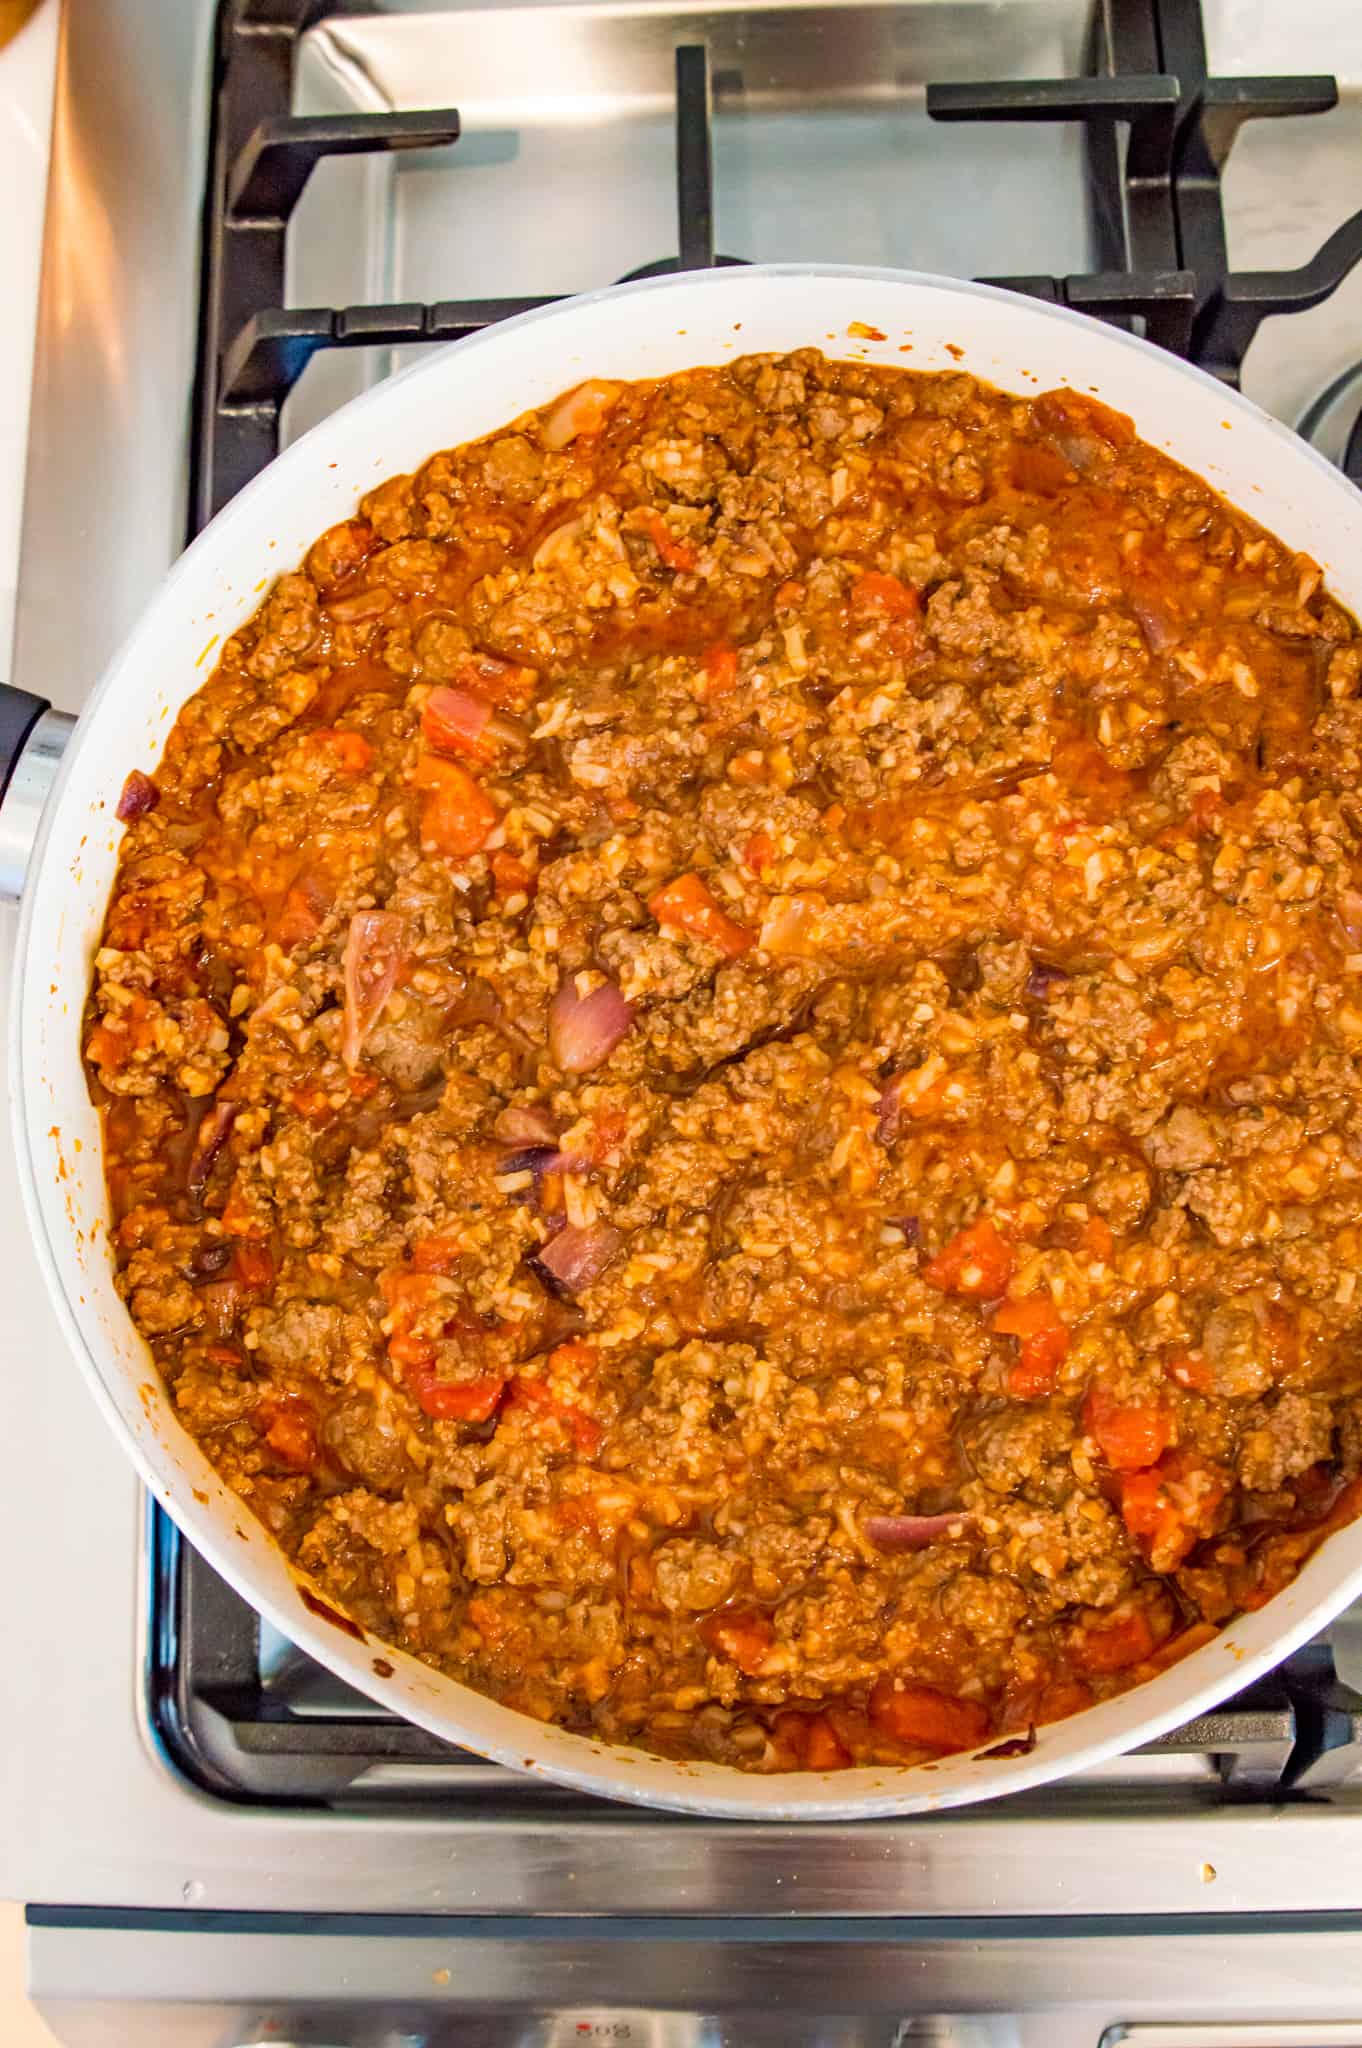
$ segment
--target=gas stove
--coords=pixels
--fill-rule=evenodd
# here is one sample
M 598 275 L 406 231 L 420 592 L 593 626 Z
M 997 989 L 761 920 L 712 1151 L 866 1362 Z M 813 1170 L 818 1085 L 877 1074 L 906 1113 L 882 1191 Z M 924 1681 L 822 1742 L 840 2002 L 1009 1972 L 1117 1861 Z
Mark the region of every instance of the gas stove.
M 67 0 L 13 679 L 74 712 L 178 547 L 284 443 L 416 352 L 553 297 L 664 269 L 764 259 L 858 261 L 986 277 L 1133 328 L 1242 387 L 1362 479 L 1362 215 L 1348 217 L 1362 155 L 1362 16 L 1353 0 L 979 0 L 723 0 L 360 5 L 340 0 L 148 0 L 134 9 Z M 948 2043 L 1303 2048 L 1362 2041 L 1353 1941 L 1362 1905 L 1362 1615 L 1355 1610 L 1261 1684 L 1143 1751 L 1046 1790 L 929 1819 L 807 1828 L 683 1821 L 592 1801 L 452 1749 L 356 1696 L 256 1617 L 142 1496 L 88 1397 L 21 1249 L 0 1295 L 7 1439 L 19 1451 L 0 1508 L 11 1572 L 0 1888 L 28 1900 L 33 1989 L 63 2042 L 465 2044 Z M 25 1244 L 8 1147 L 0 1161 L 0 1220 Z

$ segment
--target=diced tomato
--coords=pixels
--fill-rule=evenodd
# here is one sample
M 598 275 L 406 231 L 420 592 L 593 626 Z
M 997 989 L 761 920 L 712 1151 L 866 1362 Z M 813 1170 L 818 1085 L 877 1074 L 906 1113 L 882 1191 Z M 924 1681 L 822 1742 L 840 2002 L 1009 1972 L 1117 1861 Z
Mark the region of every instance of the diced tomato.
M 660 924 L 671 925 L 713 946 L 728 959 L 738 958 L 754 945 L 753 935 L 729 917 L 720 907 L 707 885 L 698 874 L 689 873 L 678 877 L 656 892 L 648 901 L 648 909 Z
M 876 1681 L 869 1698 L 870 1721 L 884 1733 L 907 1745 L 951 1753 L 975 1747 L 987 1738 L 991 1724 L 989 1712 L 981 1703 L 947 1694 L 929 1685 L 885 1676 Z
M 1102 1217 L 1092 1217 L 1083 1227 L 1080 1237 L 1080 1249 L 1096 1261 L 1106 1262 L 1110 1257 L 1114 1247 L 1113 1233 Z
M 391 1311 L 398 1316 L 407 1315 L 427 1305 L 436 1291 L 433 1284 L 434 1274 L 431 1270 L 416 1271 L 406 1268 L 391 1268 L 379 1275 L 380 1290 Z
M 808 1769 L 818 1771 L 836 1770 L 849 1767 L 853 1760 L 826 1716 L 818 1714 L 810 1719 L 805 1760 Z
M 489 1420 L 501 1401 L 506 1381 L 500 1376 L 486 1375 L 462 1382 L 445 1382 L 438 1379 L 433 1366 L 417 1366 L 406 1373 L 406 1383 L 421 1410 L 431 1419 L 464 1421 L 477 1423 Z
M 249 1206 L 239 1180 L 233 1183 L 219 1220 L 225 1233 L 235 1238 L 258 1239 L 269 1236 L 269 1225 Z
M 275 1263 L 268 1247 L 257 1242 L 240 1242 L 235 1245 L 228 1273 L 229 1277 L 247 1290 L 265 1292 L 273 1285 L 275 1277 Z
M 1037 1294 L 1003 1303 L 994 1319 L 993 1329 L 999 1334 L 1015 1336 L 1021 1340 L 1018 1358 L 1007 1374 L 1009 1391 L 1018 1399 L 1035 1399 L 1053 1390 L 1059 1368 L 1070 1348 L 1070 1332 L 1057 1313 L 1049 1294 Z
M 265 1423 L 264 1440 L 281 1462 L 297 1472 L 309 1471 L 316 1463 L 318 1447 L 315 1415 L 309 1405 L 299 1397 L 288 1396 L 276 1403 L 264 1402 L 258 1412 L 259 1419 Z
M 536 670 L 488 654 L 476 653 L 460 666 L 455 677 L 457 683 L 482 696 L 501 709 L 524 710 L 532 702 L 540 681 Z
M 287 890 L 275 927 L 275 934 L 280 944 L 286 946 L 303 943 L 315 936 L 322 926 L 324 912 L 309 889 L 302 885 L 294 885 Z
M 1167 1376 L 1181 1386 L 1194 1392 L 1207 1393 L 1213 1391 L 1214 1377 L 1211 1367 L 1201 1354 L 1183 1351 L 1169 1357 L 1165 1366 Z
M 462 1255 L 462 1242 L 457 1234 L 449 1233 L 413 1241 L 410 1251 L 410 1264 L 416 1272 L 424 1274 L 449 1274 Z
M 317 1085 L 289 1089 L 286 1099 L 294 1110 L 310 1122 L 321 1123 L 328 1121 L 335 1112 L 328 1091 Z
M 853 608 L 862 612 L 878 613 L 895 620 L 915 618 L 920 614 L 921 604 L 916 590 L 894 575 L 871 570 L 859 576 L 853 584 L 850 595 Z
M 392 1362 L 403 1368 L 422 1368 L 433 1367 L 436 1356 L 435 1344 L 430 1340 L 400 1332 L 389 1338 L 387 1347 L 388 1355 Z
M 1058 1676 L 1049 1680 L 1042 1690 L 1036 1702 L 1034 1716 L 1036 1723 L 1042 1725 L 1065 1718 L 1074 1713 L 1082 1711 L 1093 1704 L 1092 1690 L 1081 1681 L 1068 1677 Z
M 1217 1626 L 1208 1621 L 1193 1624 L 1173 1635 L 1155 1651 L 1151 1660 L 1156 1669 L 1162 1670 L 1170 1667 L 1217 1638 L 1219 1631 Z
M 686 572 L 694 569 L 698 561 L 697 551 L 690 543 L 673 538 L 661 513 L 654 513 L 649 518 L 646 530 L 663 562 L 675 571 Z
M 511 1621 L 498 1604 L 482 1595 L 470 1600 L 466 1609 L 469 1621 L 487 1643 L 493 1646 L 503 1640 L 512 1625 Z
M 533 870 L 516 856 L 503 849 L 498 849 L 489 857 L 495 891 L 499 897 L 506 898 L 519 894 L 532 895 L 537 885 L 537 878 Z
M 769 833 L 757 832 L 749 838 L 743 850 L 743 864 L 753 873 L 760 874 L 770 863 L 774 857 L 775 849 L 774 841 Z
M 791 1711 L 776 1715 L 773 1729 L 779 1748 L 787 1754 L 793 1766 L 818 1771 L 838 1770 L 849 1767 L 853 1761 L 852 1755 L 841 1740 L 827 1715 L 822 1713 L 808 1714 Z
M 1225 809 L 1225 800 L 1219 792 L 1203 788 L 1195 793 L 1188 808 L 1187 824 L 1194 837 L 1203 837 L 1211 833 Z
M 1087 1434 L 1093 1437 L 1106 1461 L 1115 1471 L 1132 1472 L 1154 1466 L 1173 1441 L 1174 1429 L 1171 1416 L 1157 1405 L 1123 1403 L 1099 1385 L 1094 1385 L 1086 1396 L 1082 1423 Z
M 414 786 L 427 794 L 421 817 L 422 838 L 448 857 L 459 860 L 480 851 L 499 819 L 497 809 L 476 781 L 457 763 L 430 753 L 419 756 L 412 778 Z
M 529 1375 L 517 1375 L 511 1381 L 512 1400 L 562 1423 L 582 1456 L 592 1456 L 599 1449 L 603 1434 L 602 1426 L 578 1407 L 561 1399 L 547 1382 Z
M 1226 1481 L 1216 1468 L 1198 1462 L 1190 1453 L 1175 1451 L 1166 1453 L 1155 1468 L 1127 1473 L 1121 1478 L 1121 1512 L 1127 1528 L 1156 1572 L 1171 1572 L 1200 1540 L 1214 1533 L 1217 1516 L 1227 1490 Z
M 1075 1628 L 1070 1639 L 1071 1655 L 1080 1668 L 1096 1675 L 1106 1675 L 1127 1669 L 1146 1660 L 1156 1649 L 1156 1636 L 1149 1617 L 1143 1608 L 1136 1607 L 1112 1619 L 1098 1618 L 1093 1626 Z
M 996 1299 L 1004 1293 L 1013 1268 L 1013 1250 L 1001 1236 L 991 1216 L 983 1215 L 953 1237 L 923 1269 L 923 1279 L 944 1292 L 976 1299 Z
M 1074 431 L 1095 435 L 1115 450 L 1128 446 L 1135 438 L 1134 424 L 1130 417 L 1110 407 L 1089 394 L 1062 387 L 1040 394 L 1032 403 L 1033 414 L 1046 431 L 1059 435 Z
M 699 1634 L 712 1651 L 729 1659 L 747 1676 L 754 1677 L 760 1674 L 774 1639 L 770 1623 L 765 1617 L 752 1611 L 728 1608 L 709 1615 L 699 1626 Z
M 725 643 L 715 643 L 705 650 L 702 660 L 707 694 L 711 696 L 723 696 L 735 689 L 738 677 L 738 655 L 733 647 Z
M 593 1116 L 589 1150 L 592 1163 L 599 1166 L 608 1162 L 619 1150 L 629 1133 L 629 1118 L 626 1112 L 619 1110 L 600 1110 Z
M 324 745 L 343 773 L 355 775 L 363 772 L 373 761 L 374 748 L 362 734 L 350 729 L 320 728 L 310 736 L 316 745 Z
M 131 1048 L 130 1040 L 127 1034 L 114 1032 L 107 1024 L 101 1023 L 94 1026 L 86 1045 L 86 1058 L 93 1065 L 102 1067 L 112 1072 L 117 1071 L 126 1059 Z

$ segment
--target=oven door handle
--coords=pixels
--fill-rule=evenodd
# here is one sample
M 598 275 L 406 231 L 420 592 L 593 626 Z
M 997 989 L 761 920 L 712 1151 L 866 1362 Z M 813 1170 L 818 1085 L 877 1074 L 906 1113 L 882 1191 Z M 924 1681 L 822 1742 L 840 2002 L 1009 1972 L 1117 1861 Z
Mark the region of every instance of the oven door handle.
M 0 684 L 0 900 L 18 901 L 43 812 L 76 720 L 71 715 L 53 709 L 47 701 L 10 685 Z

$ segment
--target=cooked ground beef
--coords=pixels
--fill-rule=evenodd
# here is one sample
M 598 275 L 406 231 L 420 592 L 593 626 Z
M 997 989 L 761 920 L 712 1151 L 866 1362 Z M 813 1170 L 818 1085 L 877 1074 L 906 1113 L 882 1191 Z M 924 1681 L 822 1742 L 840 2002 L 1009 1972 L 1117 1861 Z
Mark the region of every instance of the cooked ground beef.
M 1362 1208 L 1362 643 L 1317 572 L 1079 393 L 1012 399 L 963 376 L 887 371 L 803 353 L 630 386 L 593 385 L 379 488 L 277 585 L 179 716 L 153 784 L 137 776 L 83 1042 L 101 1105 L 121 1285 L 192 1433 L 293 1558 L 363 1627 L 529 1714 L 616 1741 L 763 1770 L 922 1760 L 1071 1713 L 1162 1668 L 1278 1588 L 1359 1502 Z

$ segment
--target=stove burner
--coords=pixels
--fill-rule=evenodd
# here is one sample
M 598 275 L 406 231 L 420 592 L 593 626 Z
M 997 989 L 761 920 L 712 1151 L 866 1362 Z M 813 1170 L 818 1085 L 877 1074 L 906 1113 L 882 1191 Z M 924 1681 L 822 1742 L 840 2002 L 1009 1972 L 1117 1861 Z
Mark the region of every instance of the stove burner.
M 1297 431 L 1331 461 L 1341 468 L 1351 481 L 1362 487 L 1362 362 L 1340 374 L 1311 405 L 1298 422 Z

